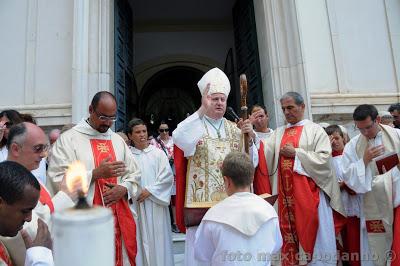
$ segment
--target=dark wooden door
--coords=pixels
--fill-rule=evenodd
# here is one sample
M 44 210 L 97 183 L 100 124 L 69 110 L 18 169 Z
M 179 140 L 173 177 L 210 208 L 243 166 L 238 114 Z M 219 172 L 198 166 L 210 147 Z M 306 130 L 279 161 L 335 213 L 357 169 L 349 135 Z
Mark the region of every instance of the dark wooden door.
M 125 129 L 129 120 L 136 112 L 137 108 L 136 104 L 138 97 L 135 79 L 133 73 L 133 29 L 132 10 L 127 0 L 114 0 L 115 7 L 114 24 L 114 47 L 115 51 L 114 62 L 114 91 L 117 101 L 117 120 L 115 124 L 115 130 L 117 131 Z
M 253 0 L 237 0 L 233 8 L 233 15 L 234 37 L 237 69 L 238 75 L 245 73 L 248 81 L 248 108 L 255 104 L 263 104 L 263 100 L 262 83 L 258 47 L 256 26 L 254 9 Z M 237 87 L 236 91 L 239 91 L 239 85 Z

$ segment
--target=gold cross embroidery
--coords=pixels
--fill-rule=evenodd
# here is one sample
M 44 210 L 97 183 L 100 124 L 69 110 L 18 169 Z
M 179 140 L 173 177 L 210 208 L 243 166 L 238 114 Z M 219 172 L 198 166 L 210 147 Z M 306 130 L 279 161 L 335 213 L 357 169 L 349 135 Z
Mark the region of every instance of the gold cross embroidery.
M 289 129 L 287 133 L 288 135 L 288 136 L 292 137 L 296 135 L 297 134 L 296 129 L 292 128 L 294 129 Z
M 101 153 L 105 153 L 109 152 L 109 147 L 104 143 L 98 143 L 97 146 L 97 150 Z
M 291 170 L 293 166 L 292 160 L 283 160 L 282 165 L 283 170 Z

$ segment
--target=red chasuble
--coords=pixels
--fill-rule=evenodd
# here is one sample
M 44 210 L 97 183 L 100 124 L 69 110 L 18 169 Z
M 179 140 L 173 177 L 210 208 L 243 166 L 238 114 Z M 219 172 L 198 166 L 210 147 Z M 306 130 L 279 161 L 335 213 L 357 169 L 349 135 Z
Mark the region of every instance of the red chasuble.
M 186 181 L 187 165 L 188 161 L 184 156 L 184 152 L 178 147 L 174 144 L 174 161 L 176 173 L 176 222 L 179 229 L 182 233 L 186 233 L 186 229 L 184 219 L 184 209 L 185 195 Z M 268 170 L 264 154 L 264 149 L 263 144 L 264 143 L 260 142 L 260 147 L 258 152 L 259 158 L 259 164 L 256 169 L 254 179 L 253 186 L 255 194 L 260 195 L 266 193 L 271 194 L 272 190 L 270 184 Z
M 40 186 L 40 195 L 39 200 L 43 205 L 47 205 L 49 207 L 50 211 L 50 213 L 53 213 L 54 211 L 54 207 L 51 196 L 50 195 L 46 189 L 41 183 Z
M 116 266 L 123 266 L 122 241 L 124 242 L 130 264 L 135 265 L 135 260 L 137 252 L 136 233 L 136 225 L 130 209 L 127 200 L 121 199 L 110 207 L 114 215 L 115 237 Z M 115 161 L 116 157 L 111 140 L 90 139 L 94 159 L 95 167 L 98 167 L 103 160 L 110 156 L 111 156 L 111 161 Z M 94 205 L 104 206 L 103 201 L 103 193 L 110 189 L 106 184 L 117 184 L 117 177 L 111 177 L 109 178 L 100 178 L 95 181 L 95 188 L 93 202 Z
M 319 222 L 318 216 L 319 194 L 319 188 L 312 179 L 293 171 L 294 163 L 294 158 L 288 158 L 281 156 L 279 160 L 278 171 L 278 207 L 280 226 L 283 239 L 283 245 L 281 250 L 282 254 L 282 265 L 299 265 L 299 243 L 306 254 L 305 258 L 309 263 L 311 260 L 316 239 Z M 281 147 L 290 143 L 296 148 L 299 146 L 299 142 L 303 126 L 297 126 L 286 129 L 281 141 Z
M 13 266 L 12 262 L 6 249 L 4 245 L 0 242 L 0 262 L 4 262 L 6 265 L 7 266 Z

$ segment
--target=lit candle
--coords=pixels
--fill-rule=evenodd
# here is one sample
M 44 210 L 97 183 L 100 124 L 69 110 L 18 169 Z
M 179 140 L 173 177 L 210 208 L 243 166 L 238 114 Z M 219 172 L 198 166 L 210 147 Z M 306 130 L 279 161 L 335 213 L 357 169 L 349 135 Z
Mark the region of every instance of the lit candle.
M 115 265 L 114 231 L 114 224 L 112 212 L 109 209 L 101 207 L 89 207 L 86 201 L 86 196 L 88 188 L 85 166 L 79 162 L 75 162 L 69 166 L 66 174 L 67 188 L 72 191 L 79 187 L 78 194 L 79 199 L 77 205 L 73 208 L 53 214 L 53 231 L 54 237 L 53 248 L 55 265 L 60 266 L 68 266 L 72 265 L 77 266 L 111 266 Z

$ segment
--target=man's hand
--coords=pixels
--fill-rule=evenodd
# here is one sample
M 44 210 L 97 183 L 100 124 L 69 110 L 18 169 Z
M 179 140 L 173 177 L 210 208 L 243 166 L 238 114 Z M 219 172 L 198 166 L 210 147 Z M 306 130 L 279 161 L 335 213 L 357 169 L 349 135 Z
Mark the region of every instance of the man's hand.
M 7 122 L 3 121 L 0 121 L 0 141 L 3 139 L 5 130 L 6 130 L 6 126 L 5 123 Z
M 109 207 L 111 205 L 117 202 L 121 199 L 127 196 L 127 188 L 123 186 L 114 184 L 108 184 L 106 185 L 110 187 L 110 189 L 103 193 L 103 198 L 105 206 Z
M 248 134 L 251 140 L 255 138 L 255 134 L 253 130 L 253 126 L 250 120 L 251 119 L 247 119 L 243 121 L 241 118 L 238 123 L 238 125 L 241 130 L 242 134 Z
M 264 116 L 264 110 L 262 109 L 259 110 L 250 115 L 249 120 L 250 118 L 250 120 L 253 125 L 260 119 Z
M 384 147 L 383 145 L 377 145 L 379 146 L 372 147 L 368 146 L 365 151 L 364 154 L 363 159 L 365 166 L 369 164 L 372 160 L 372 159 L 377 157 L 384 153 L 385 148 Z
M 201 118 L 204 116 L 211 105 L 211 96 L 209 95 L 208 94 L 210 88 L 210 84 L 207 84 L 207 85 L 202 96 L 201 102 L 201 106 L 197 111 L 200 118 Z
M 92 179 L 94 180 L 98 178 L 102 178 L 115 177 L 122 176 L 126 171 L 125 163 L 122 161 L 118 161 L 110 162 L 111 158 L 111 156 L 109 156 L 101 162 L 99 166 L 94 169 L 92 173 Z
M 27 250 L 28 249 L 32 247 L 39 246 L 45 247 L 49 249 L 52 249 L 52 241 L 50 233 L 47 226 L 42 219 L 38 219 L 38 227 L 36 237 L 32 242 L 32 240 L 29 234 L 25 230 L 21 230 L 21 235 L 24 241 Z
M 151 196 L 151 194 L 147 189 L 143 189 L 137 200 L 140 204 L 142 202 L 150 196 Z
M 294 158 L 296 155 L 296 151 L 292 143 L 288 143 L 286 144 L 282 147 L 280 151 L 280 155 L 281 155 L 288 158 Z

